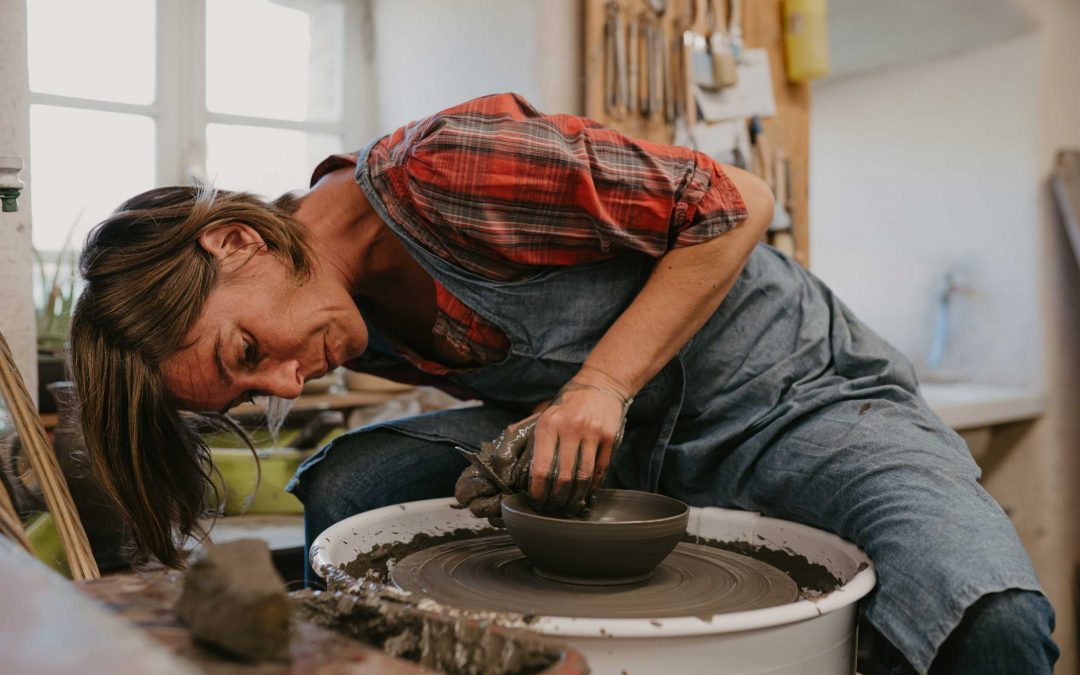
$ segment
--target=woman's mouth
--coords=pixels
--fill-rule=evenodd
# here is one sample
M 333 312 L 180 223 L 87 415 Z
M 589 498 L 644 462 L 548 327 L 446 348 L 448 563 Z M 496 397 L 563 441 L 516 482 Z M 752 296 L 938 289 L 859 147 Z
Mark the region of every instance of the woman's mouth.
M 324 335 L 324 347 L 323 352 L 325 364 L 325 372 L 328 372 L 338 367 L 340 363 L 334 356 Z

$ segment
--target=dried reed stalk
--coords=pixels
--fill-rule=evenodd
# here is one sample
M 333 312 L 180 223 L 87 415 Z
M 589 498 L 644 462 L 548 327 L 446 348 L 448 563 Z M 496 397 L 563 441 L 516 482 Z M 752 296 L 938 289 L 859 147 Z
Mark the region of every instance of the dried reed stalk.
M 29 552 L 33 554 L 30 544 L 22 527 L 21 520 L 7 491 L 2 481 L 0 481 L 0 534 L 4 535 L 18 543 Z
M 19 372 L 5 338 L 0 332 L 0 389 L 6 402 L 17 432 L 29 456 L 33 470 L 41 487 L 47 507 L 52 514 L 68 559 L 69 567 L 75 580 L 99 579 L 100 573 L 67 484 L 25 384 Z

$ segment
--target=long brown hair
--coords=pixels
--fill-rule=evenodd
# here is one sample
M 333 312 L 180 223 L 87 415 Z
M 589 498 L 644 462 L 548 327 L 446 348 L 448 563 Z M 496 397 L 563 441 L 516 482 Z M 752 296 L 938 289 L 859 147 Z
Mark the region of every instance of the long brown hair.
M 300 284 L 310 276 L 310 256 L 302 228 L 290 215 L 296 203 L 288 196 L 270 204 L 253 195 L 201 187 L 176 186 L 153 189 L 128 200 L 90 233 L 79 263 L 85 285 L 72 314 L 68 367 L 79 397 L 88 455 L 101 484 L 121 508 L 133 532 L 137 561 L 153 556 L 168 566 L 182 566 L 185 555 L 179 542 L 191 534 L 202 535 L 199 519 L 208 514 L 207 502 L 213 490 L 209 452 L 196 430 L 197 416 L 176 410 L 166 391 L 161 368 L 163 361 L 182 347 L 219 278 L 219 265 L 199 244 L 200 233 L 227 222 L 243 222 L 260 234 L 270 250 L 278 254 Z

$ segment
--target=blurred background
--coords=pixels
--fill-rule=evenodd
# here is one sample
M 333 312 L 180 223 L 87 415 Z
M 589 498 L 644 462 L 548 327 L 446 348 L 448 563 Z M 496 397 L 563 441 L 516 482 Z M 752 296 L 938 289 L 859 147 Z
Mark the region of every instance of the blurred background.
M 915 362 L 928 401 L 965 438 L 984 471 L 984 483 L 1012 517 L 1058 612 L 1059 672 L 1075 672 L 1080 416 L 1080 284 L 1077 215 L 1079 190 L 1069 157 L 1080 147 L 1080 0 L 840 0 L 801 3 L 809 12 L 800 26 L 779 0 L 746 0 L 740 23 L 694 16 L 684 0 L 99 0 L 5 0 L 0 3 L 0 155 L 24 158 L 19 211 L 5 214 L 0 247 L 0 324 L 32 389 L 58 378 L 68 309 L 79 288 L 72 261 L 88 230 L 127 197 L 154 186 L 203 181 L 271 196 L 306 187 L 313 167 L 330 153 L 356 151 L 374 137 L 468 98 L 499 91 L 517 91 L 542 111 L 587 114 L 632 135 L 695 146 L 723 161 L 743 163 L 770 179 L 788 216 L 769 237 L 824 279 L 855 312 Z M 721 83 L 721 62 L 703 76 L 691 63 L 680 71 L 667 39 L 685 25 L 746 41 L 734 67 L 738 83 Z

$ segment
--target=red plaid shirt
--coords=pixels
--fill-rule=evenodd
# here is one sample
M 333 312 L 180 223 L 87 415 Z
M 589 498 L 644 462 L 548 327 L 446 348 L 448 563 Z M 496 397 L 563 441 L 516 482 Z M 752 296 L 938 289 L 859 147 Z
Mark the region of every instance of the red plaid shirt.
M 621 250 L 636 250 L 658 258 L 671 249 L 708 241 L 745 219 L 747 212 L 738 190 L 713 159 L 690 149 L 631 139 L 586 118 L 563 114 L 543 115 L 517 94 L 502 94 L 475 99 L 401 128 L 373 144 L 367 159 L 371 177 L 390 215 L 419 243 L 442 258 L 488 279 L 506 281 L 532 274 L 540 267 L 586 263 L 617 256 Z M 438 316 L 433 330 L 478 364 L 502 359 L 509 346 L 505 335 L 458 300 L 436 281 Z M 312 185 L 330 171 L 356 164 L 357 154 L 330 156 L 313 171 Z M 419 369 L 438 376 L 451 370 L 404 350 L 403 355 Z M 406 381 L 422 381 L 403 374 L 365 366 L 363 357 L 349 365 Z

